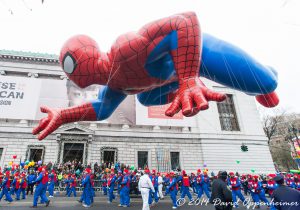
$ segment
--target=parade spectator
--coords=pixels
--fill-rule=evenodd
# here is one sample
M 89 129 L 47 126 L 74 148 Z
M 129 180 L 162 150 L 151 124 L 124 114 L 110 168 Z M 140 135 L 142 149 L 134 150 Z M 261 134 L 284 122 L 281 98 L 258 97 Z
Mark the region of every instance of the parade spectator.
M 280 175 L 279 175 L 274 178 L 274 181 L 278 184 L 278 188 L 274 190 L 272 197 L 273 199 L 273 204 L 276 209 L 283 210 L 299 210 L 300 208 L 300 192 L 284 184 L 284 177 Z
M 220 171 L 218 175 L 218 179 L 215 179 L 212 184 L 212 194 L 210 199 L 210 203 L 214 204 L 216 210 L 231 210 L 233 205 L 232 193 L 231 192 L 227 186 L 227 182 L 226 181 L 228 176 L 226 171 Z M 220 201 L 222 202 L 217 202 Z

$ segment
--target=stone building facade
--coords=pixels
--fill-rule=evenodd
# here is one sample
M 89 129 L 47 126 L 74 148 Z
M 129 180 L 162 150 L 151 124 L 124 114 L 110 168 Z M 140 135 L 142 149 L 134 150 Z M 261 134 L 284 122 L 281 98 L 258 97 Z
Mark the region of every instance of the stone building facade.
M 187 170 L 189 172 L 205 167 L 215 172 L 222 169 L 244 173 L 250 173 L 252 168 L 258 173 L 267 173 L 274 172 L 274 166 L 260 120 L 254 98 L 204 79 L 205 84 L 210 88 L 228 94 L 230 99 L 224 104 L 210 103 L 209 110 L 202 112 L 192 119 L 196 121 L 196 126 L 176 126 L 140 125 L 116 124 L 93 122 L 81 122 L 64 125 L 41 142 L 31 133 L 33 127 L 37 125 L 38 120 L 1 118 L 0 123 L 0 167 L 12 160 L 12 155 L 17 155 L 21 160 L 40 159 L 46 162 L 63 162 L 73 157 L 78 158 L 85 163 L 113 162 L 117 161 L 137 167 L 147 164 L 150 168 L 154 168 L 160 171 L 170 170 L 175 167 Z M 32 78 L 34 80 L 40 80 L 47 79 L 60 81 L 67 80 L 58 63 L 57 56 L 53 55 L 10 51 L 0 51 L 0 79 L 9 76 Z M 249 152 L 242 152 L 240 147 L 243 142 L 249 147 Z M 16 112 L 26 112 L 26 107 L 22 110 L 16 110 Z

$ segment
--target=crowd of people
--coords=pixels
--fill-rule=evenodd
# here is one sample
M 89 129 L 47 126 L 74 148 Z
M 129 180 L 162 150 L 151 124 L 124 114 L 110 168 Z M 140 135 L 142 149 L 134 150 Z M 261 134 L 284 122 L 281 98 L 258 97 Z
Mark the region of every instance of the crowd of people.
M 49 198 L 56 196 L 54 191 L 64 191 L 65 195 L 69 197 L 72 196 L 76 197 L 78 190 L 82 192 L 78 201 L 85 207 L 89 207 L 93 204 L 95 196 L 99 189 L 107 198 L 107 203 L 112 203 L 116 198 L 117 193 L 119 196 L 119 207 L 130 207 L 130 194 L 142 195 L 143 201 L 143 209 L 148 210 L 149 206 L 157 204 L 165 196 L 169 195 L 172 202 L 172 208 L 176 209 L 187 196 L 189 200 L 188 205 L 194 205 L 198 203 L 204 194 L 209 202 L 213 203 L 211 195 L 212 189 L 212 181 L 219 177 L 212 172 L 209 176 L 208 169 L 200 170 L 199 168 L 195 173 L 187 174 L 184 170 L 173 172 L 158 172 L 150 169 L 138 170 L 120 163 L 112 164 L 97 164 L 84 166 L 80 162 L 74 161 L 58 165 L 50 163 L 46 165 L 39 164 L 35 164 L 30 167 L 17 167 L 12 170 L 7 167 L 0 171 L 0 187 L 1 185 L 0 202 L 4 195 L 6 201 L 13 202 L 13 196 L 17 202 L 19 199 L 26 199 L 26 195 L 33 194 L 33 207 L 37 207 L 39 198 L 42 204 L 48 206 L 50 202 Z M 249 197 L 258 209 L 262 203 L 273 209 L 277 208 L 270 202 L 274 191 L 279 186 L 276 182 L 276 174 L 261 175 L 247 174 L 241 174 L 230 172 L 225 179 L 226 185 L 231 189 L 232 203 L 233 207 L 238 208 L 238 200 L 242 201 L 244 205 L 248 205 L 249 201 L 245 196 Z M 300 175 L 288 173 L 280 174 L 287 186 L 300 192 Z

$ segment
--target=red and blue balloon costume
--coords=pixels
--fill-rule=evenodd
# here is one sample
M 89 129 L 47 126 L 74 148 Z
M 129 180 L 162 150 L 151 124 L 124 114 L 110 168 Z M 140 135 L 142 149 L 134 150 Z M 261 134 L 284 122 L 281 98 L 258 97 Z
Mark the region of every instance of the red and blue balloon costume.
M 277 86 L 277 74 L 272 68 L 263 66 L 242 50 L 228 43 L 218 39 L 210 35 L 201 33 L 199 22 L 194 12 L 187 12 L 158 20 L 146 25 L 136 32 L 131 32 L 120 36 L 107 53 L 100 52 L 96 42 L 87 36 L 81 35 L 70 38 L 63 47 L 60 54 L 60 63 L 67 76 L 81 88 L 94 84 L 104 85 L 106 87 L 101 89 L 97 100 L 74 107 L 63 109 L 52 109 L 45 107 L 41 107 L 41 111 L 49 115 L 42 119 L 37 127 L 33 130 L 33 134 L 39 134 L 38 139 L 42 139 L 54 131 L 62 124 L 79 121 L 90 121 L 103 120 L 109 117 L 128 94 L 136 94 L 139 101 L 146 106 L 159 105 L 171 103 L 165 114 L 171 117 L 181 110 L 184 116 L 195 116 L 199 111 L 209 109 L 208 101 L 223 101 L 227 96 L 209 89 L 203 83 L 199 77 L 202 76 L 219 83 L 255 96 L 258 102 L 267 107 L 275 107 L 279 102 L 278 97 L 274 91 Z
M 233 204 L 236 209 L 238 206 L 238 202 L 236 197 L 238 197 L 246 206 L 246 202 L 247 202 L 241 192 L 241 183 L 239 179 L 239 178 L 234 175 L 234 172 L 231 172 L 229 173 L 230 177 L 228 180 L 228 185 L 231 186 L 232 192 Z

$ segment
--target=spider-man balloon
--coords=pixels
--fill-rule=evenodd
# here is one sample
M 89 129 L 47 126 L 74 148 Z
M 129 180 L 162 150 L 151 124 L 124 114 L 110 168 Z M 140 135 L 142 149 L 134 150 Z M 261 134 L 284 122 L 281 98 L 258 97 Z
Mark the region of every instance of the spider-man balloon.
M 184 116 L 188 117 L 196 115 L 199 111 L 209 109 L 208 101 L 222 101 L 227 97 L 223 94 L 208 89 L 201 80 L 199 76 L 201 76 L 256 97 L 257 101 L 267 107 L 274 107 L 280 102 L 274 90 L 277 86 L 277 75 L 274 70 L 259 63 L 242 50 L 228 43 L 218 39 L 210 35 L 201 33 L 199 22 L 194 12 L 186 12 L 152 22 L 144 26 L 138 32 L 131 32 L 120 36 L 106 54 L 100 51 L 95 41 L 87 36 L 81 35 L 70 38 L 63 47 L 60 54 L 60 63 L 67 76 L 81 88 L 94 84 L 106 86 L 100 90 L 98 99 L 78 106 L 64 109 L 52 109 L 45 107 L 41 107 L 41 111 L 49 115 L 42 119 L 37 127 L 33 129 L 33 134 L 38 134 L 38 139 L 43 139 L 63 124 L 78 121 L 90 121 L 103 120 L 109 117 L 128 94 L 136 94 L 139 101 L 146 106 L 159 105 L 171 103 L 165 114 L 171 117 L 181 110 Z

